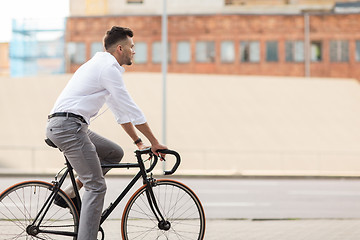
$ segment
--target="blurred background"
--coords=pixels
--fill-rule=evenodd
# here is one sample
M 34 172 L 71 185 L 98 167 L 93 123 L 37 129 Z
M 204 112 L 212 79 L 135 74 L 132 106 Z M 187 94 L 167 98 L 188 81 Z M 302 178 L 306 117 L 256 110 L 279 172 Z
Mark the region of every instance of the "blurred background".
M 126 67 L 125 82 L 135 101 L 141 107 L 158 138 L 181 154 L 183 161 L 178 173 L 191 176 L 359 176 L 360 172 L 360 107 L 360 1 L 340 0 L 203 0 L 193 1 L 171 0 L 164 7 L 165 0 L 79 0 L 57 1 L 22 1 L 16 0 L 13 7 L 2 8 L 0 55 L 0 173 L 55 173 L 64 163 L 61 153 L 46 146 L 44 142 L 47 116 L 60 92 L 79 66 L 88 60 L 98 51 L 103 51 L 102 39 L 106 31 L 115 25 L 129 27 L 134 30 L 135 64 Z M 112 114 L 105 106 L 100 116 L 91 122 L 91 129 L 120 144 L 126 152 L 125 161 L 133 161 L 134 146 L 131 140 L 116 123 Z M 164 15 L 167 19 L 167 66 L 164 72 L 162 32 Z M 123 173 L 113 169 L 112 174 Z M 166 101 L 166 113 L 162 108 Z

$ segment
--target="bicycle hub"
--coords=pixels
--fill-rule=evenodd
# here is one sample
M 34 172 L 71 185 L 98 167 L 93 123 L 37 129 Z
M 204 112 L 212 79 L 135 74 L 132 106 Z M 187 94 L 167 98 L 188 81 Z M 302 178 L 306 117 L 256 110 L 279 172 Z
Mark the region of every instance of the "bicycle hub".
M 26 231 L 29 235 L 34 236 L 36 236 L 39 232 L 37 227 L 33 225 L 29 225 L 26 229 Z
M 171 228 L 171 225 L 169 221 L 165 221 L 163 220 L 159 222 L 158 225 L 159 229 L 167 231 Z

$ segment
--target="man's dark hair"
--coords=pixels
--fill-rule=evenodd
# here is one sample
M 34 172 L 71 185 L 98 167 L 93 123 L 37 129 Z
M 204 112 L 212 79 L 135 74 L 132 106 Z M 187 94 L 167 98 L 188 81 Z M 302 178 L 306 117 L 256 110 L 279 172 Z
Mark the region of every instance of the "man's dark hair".
M 129 28 L 120 27 L 116 26 L 114 26 L 110 29 L 112 30 L 107 31 L 105 36 L 104 39 L 104 46 L 106 50 L 109 50 L 112 46 L 120 41 L 127 39 L 128 35 L 129 37 L 133 37 L 133 31 Z

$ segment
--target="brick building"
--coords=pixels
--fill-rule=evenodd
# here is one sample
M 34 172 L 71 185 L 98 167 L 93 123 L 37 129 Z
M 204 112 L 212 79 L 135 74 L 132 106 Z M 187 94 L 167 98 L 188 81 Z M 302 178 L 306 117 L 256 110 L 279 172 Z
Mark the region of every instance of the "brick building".
M 168 27 L 168 42 L 169 72 L 185 73 L 207 73 L 253 75 L 296 76 L 339 77 L 360 78 L 360 14 L 354 13 L 350 14 L 336 13 L 331 8 L 321 12 L 319 7 L 312 11 L 307 3 L 305 10 L 300 5 L 292 6 L 292 11 L 284 9 L 289 6 L 283 3 L 283 9 L 278 9 L 273 13 L 259 13 L 264 11 L 249 13 L 251 8 L 243 10 L 239 8 L 230 10 L 226 8 L 227 4 L 252 1 L 221 1 L 209 0 L 210 10 L 205 12 L 185 14 L 180 7 L 177 12 L 169 6 Z M 147 15 L 129 11 L 116 15 L 112 12 L 107 12 L 106 7 L 100 8 L 103 15 L 89 14 L 72 14 L 67 20 L 66 35 L 68 63 L 67 72 L 73 72 L 96 52 L 102 50 L 102 38 L 106 30 L 115 25 L 127 26 L 133 29 L 135 33 L 134 37 L 136 54 L 135 63 L 129 70 L 154 72 L 161 71 L 161 15 L 154 10 L 161 11 L 161 6 L 151 8 L 147 7 Z M 214 11 L 218 2 L 223 2 L 222 8 L 218 12 Z

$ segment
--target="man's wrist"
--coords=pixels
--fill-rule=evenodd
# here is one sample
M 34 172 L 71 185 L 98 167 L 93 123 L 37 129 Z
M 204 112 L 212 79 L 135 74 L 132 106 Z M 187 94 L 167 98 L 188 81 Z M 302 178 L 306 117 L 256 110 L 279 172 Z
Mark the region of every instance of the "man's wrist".
M 151 141 L 149 140 L 152 146 L 160 144 L 158 143 L 160 142 L 156 139 L 152 139 Z
M 142 143 L 142 139 L 140 138 L 139 138 L 133 142 L 135 143 L 133 144 L 137 145 L 141 143 Z

